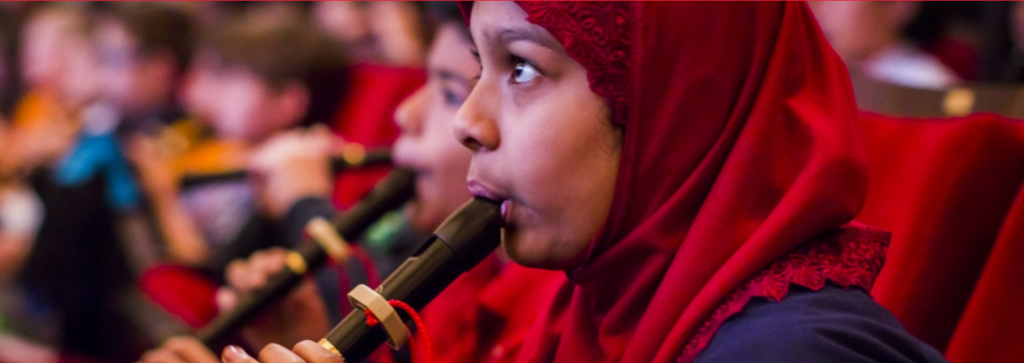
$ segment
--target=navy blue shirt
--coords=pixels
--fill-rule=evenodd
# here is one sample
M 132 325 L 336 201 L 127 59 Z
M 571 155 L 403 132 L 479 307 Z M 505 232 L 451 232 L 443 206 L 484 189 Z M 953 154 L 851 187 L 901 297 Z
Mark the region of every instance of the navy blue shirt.
M 713 337 L 706 349 L 698 355 L 695 363 L 782 362 L 906 363 L 947 362 L 939 352 L 910 335 L 891 313 L 874 301 L 866 292 L 857 288 L 845 289 L 831 284 L 816 292 L 795 285 L 781 302 L 773 302 L 763 298 L 752 299 L 742 310 L 725 321 Z

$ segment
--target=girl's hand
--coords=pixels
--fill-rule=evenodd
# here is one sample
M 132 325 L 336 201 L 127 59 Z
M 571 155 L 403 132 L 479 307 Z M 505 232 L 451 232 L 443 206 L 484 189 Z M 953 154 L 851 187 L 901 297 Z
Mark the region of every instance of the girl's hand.
M 292 131 L 278 135 L 267 141 L 258 149 L 249 166 L 250 171 L 256 178 L 256 186 L 262 209 L 274 217 L 283 217 L 294 203 L 305 197 L 317 197 L 328 198 L 332 194 L 334 177 L 330 168 L 330 157 L 332 149 L 340 141 L 327 128 L 319 127 L 307 131 L 303 130 Z
M 242 329 L 242 336 L 250 346 L 264 346 L 271 343 L 277 343 L 289 345 L 307 339 L 317 339 L 325 335 L 329 329 L 327 308 L 319 294 L 316 286 L 311 279 L 306 278 L 280 302 L 274 304 L 258 317 Z M 226 277 L 229 286 L 219 290 L 217 296 L 218 305 L 222 311 L 233 308 L 240 297 L 265 286 L 270 277 L 277 273 L 285 267 L 286 250 L 278 248 L 255 252 L 249 259 L 233 261 L 227 268 Z
M 240 348 L 234 346 L 230 346 L 225 349 L 222 354 L 222 362 L 227 363 L 336 363 L 344 363 L 344 359 L 340 356 L 330 352 L 316 343 L 307 340 L 299 343 L 290 351 L 282 346 L 275 344 L 271 344 L 267 346 L 260 352 L 258 361 L 247 354 Z
M 151 197 L 157 200 L 163 200 L 167 198 L 177 198 L 179 191 L 179 182 L 180 176 L 173 166 L 171 160 L 158 148 L 156 140 L 140 136 L 130 139 L 127 156 L 138 171 L 141 186 Z
M 218 361 L 214 353 L 193 337 L 175 337 L 170 339 L 160 347 L 144 354 L 139 363 L 217 363 Z

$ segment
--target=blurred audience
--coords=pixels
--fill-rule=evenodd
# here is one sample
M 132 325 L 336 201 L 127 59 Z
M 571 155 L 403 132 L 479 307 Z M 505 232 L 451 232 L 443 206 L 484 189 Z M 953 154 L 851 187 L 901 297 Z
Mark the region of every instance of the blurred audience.
M 852 71 L 858 71 L 878 80 L 916 88 L 943 89 L 961 83 L 960 79 L 953 70 L 913 41 L 907 35 L 907 29 L 921 10 L 921 4 L 916 2 L 837 1 L 815 1 L 810 4 L 824 33 L 838 54 L 845 60 Z
M 366 63 L 405 66 L 421 66 L 426 56 L 428 25 L 422 3 L 416 2 L 331 1 L 330 1 L 315 2 L 312 8 L 312 16 L 315 22 L 334 37 L 342 42 L 357 61 Z
M 982 19 L 987 26 L 980 30 L 984 38 L 980 45 L 980 51 L 982 60 L 981 79 L 988 82 L 1007 83 L 1024 83 L 1024 6 L 1019 2 L 999 2 L 990 4 L 983 10 Z
M 48 4 L 29 14 L 22 32 L 21 53 L 21 71 L 27 92 L 20 100 L 14 112 L 9 146 L 17 152 L 3 155 L 4 174 L 30 185 L 41 201 L 43 217 L 30 252 L 18 274 L 18 288 L 31 305 L 14 314 L 22 323 L 18 333 L 69 352 L 111 360 L 128 358 L 144 346 L 118 298 L 132 283 L 129 258 L 124 253 L 117 232 L 118 214 L 132 206 L 136 195 L 128 167 L 120 155 L 116 141 L 104 132 L 111 122 L 98 122 L 91 107 L 102 95 L 98 86 L 105 80 L 97 77 L 97 62 L 91 39 L 93 17 L 83 5 Z M 131 333 L 128 340 L 93 332 L 99 330 L 119 330 Z

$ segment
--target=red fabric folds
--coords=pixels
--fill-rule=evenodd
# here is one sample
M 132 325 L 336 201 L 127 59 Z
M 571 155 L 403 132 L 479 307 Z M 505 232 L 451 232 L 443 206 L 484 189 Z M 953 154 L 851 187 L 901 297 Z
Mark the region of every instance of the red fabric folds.
M 845 66 L 827 44 L 807 6 L 802 3 L 677 3 L 673 2 L 625 3 L 520 3 L 530 22 L 545 27 L 588 72 L 591 90 L 605 98 L 613 111 L 613 121 L 623 127 L 624 137 L 615 195 L 608 220 L 593 242 L 587 262 L 569 274 L 570 280 L 556 295 L 518 357 L 518 362 L 661 362 L 690 361 L 701 349 L 683 351 L 693 340 L 709 340 L 715 329 L 729 314 L 714 312 L 740 295 L 782 298 L 789 284 L 830 280 L 868 288 L 884 258 L 885 233 L 849 223 L 862 205 L 867 182 L 863 156 L 855 137 L 856 108 Z M 831 254 L 815 253 L 818 244 L 833 246 Z M 857 249 L 847 241 L 863 241 Z
M 866 113 L 862 118 L 862 132 L 866 147 L 871 177 L 866 202 L 858 220 L 894 231 L 888 260 L 871 294 L 901 321 L 910 333 L 943 352 L 981 274 L 1005 216 L 1024 179 L 1024 128 L 1012 120 L 992 114 L 979 114 L 961 118 L 928 120 L 892 118 Z

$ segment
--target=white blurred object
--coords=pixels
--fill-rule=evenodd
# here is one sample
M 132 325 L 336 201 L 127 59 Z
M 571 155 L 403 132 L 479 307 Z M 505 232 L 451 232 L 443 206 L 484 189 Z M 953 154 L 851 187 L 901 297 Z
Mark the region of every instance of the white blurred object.
M 30 241 L 34 239 L 36 233 L 41 225 L 43 217 L 43 207 L 41 202 L 37 196 L 29 189 L 24 187 L 15 187 L 4 190 L 0 190 L 0 231 L 25 238 Z
M 878 52 L 863 62 L 859 64 L 865 74 L 875 79 L 908 87 L 942 90 L 947 89 L 960 83 L 959 79 L 951 69 L 943 64 L 936 58 L 912 45 L 904 42 L 900 42 L 889 46 Z

